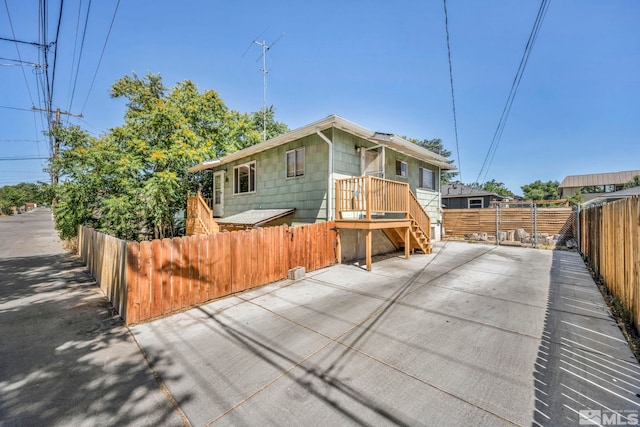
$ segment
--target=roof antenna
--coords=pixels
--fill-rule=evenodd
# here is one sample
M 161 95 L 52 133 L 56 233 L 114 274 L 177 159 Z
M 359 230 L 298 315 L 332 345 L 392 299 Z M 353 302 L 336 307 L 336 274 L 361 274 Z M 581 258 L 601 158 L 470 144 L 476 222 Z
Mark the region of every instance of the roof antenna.
M 243 58 L 254 44 L 260 46 L 262 49 L 262 54 L 257 58 L 256 63 L 262 59 L 262 66 L 261 70 L 263 74 L 263 137 L 263 141 L 265 141 L 267 137 L 266 126 L 267 102 L 267 76 L 268 72 L 266 59 L 267 53 L 279 40 L 283 38 L 284 34 L 281 34 L 276 40 L 269 44 L 264 40 L 260 41 L 258 39 L 270 28 L 266 28 L 261 34 L 256 37 L 242 55 Z

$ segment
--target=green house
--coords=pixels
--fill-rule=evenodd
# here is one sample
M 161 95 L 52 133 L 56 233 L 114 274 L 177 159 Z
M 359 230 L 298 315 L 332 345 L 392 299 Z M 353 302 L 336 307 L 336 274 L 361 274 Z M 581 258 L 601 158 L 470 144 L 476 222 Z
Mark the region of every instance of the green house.
M 293 211 L 284 221 L 293 225 L 336 219 L 336 180 L 361 176 L 371 176 L 408 184 L 411 190 L 431 219 L 432 226 L 439 224 L 441 216 L 440 174 L 442 170 L 455 170 L 445 158 L 396 135 L 372 131 L 336 115 L 332 115 L 323 119 L 274 138 L 220 158 L 204 162 L 191 168 L 190 172 L 209 170 L 213 173 L 213 198 L 211 202 L 214 217 L 222 219 L 217 222 L 224 223 L 224 219 L 252 210 L 278 210 L 273 212 Z

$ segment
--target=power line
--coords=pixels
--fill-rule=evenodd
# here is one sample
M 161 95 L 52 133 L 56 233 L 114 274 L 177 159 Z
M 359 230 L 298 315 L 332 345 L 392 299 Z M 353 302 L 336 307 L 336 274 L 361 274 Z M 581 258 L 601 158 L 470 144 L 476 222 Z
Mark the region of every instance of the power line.
M 6 41 L 11 41 L 15 43 L 15 45 L 19 60 L 22 61 L 20 51 L 18 45 L 20 42 L 16 37 L 11 17 L 8 5 L 7 0 L 4 0 L 5 7 L 13 38 L 12 39 L 1 38 Z M 34 104 L 33 99 L 23 66 L 21 69 L 25 83 L 29 96 L 32 105 Z M 28 44 L 33 44 L 32 42 Z
M 60 30 L 63 11 L 63 6 L 64 0 L 60 0 L 60 7 L 57 26 L 55 39 L 54 44 L 55 44 L 54 49 L 54 57 L 52 73 L 51 87 L 50 98 L 49 102 L 52 103 L 53 96 L 54 92 L 54 88 L 56 71 L 58 47 L 59 47 L 59 42 L 58 44 Z
M 480 177 L 484 174 L 482 181 L 485 180 L 501 139 L 510 111 L 527 64 L 549 5 L 548 0 L 542 0 L 533 26 L 527 42 L 517 71 L 512 83 L 511 88 L 490 145 L 477 178 L 476 182 L 480 182 Z
M 457 156 L 458 164 L 458 177 L 462 178 L 459 143 L 457 125 L 457 120 L 455 100 L 454 89 L 451 55 L 450 41 L 448 25 L 448 16 L 447 9 L 446 0 L 443 0 L 444 11 L 445 19 L 445 26 L 447 46 L 450 80 L 452 103 L 453 116 L 456 147 Z
M 0 157 L 0 161 L 17 161 L 36 160 L 45 160 L 49 159 L 48 157 L 34 156 L 14 156 L 12 157 Z
M 5 109 L 15 110 L 19 111 L 36 112 L 36 110 L 32 109 L 23 108 L 7 106 L 1 106 L 0 104 L 0 108 Z
M 112 29 L 117 13 L 120 2 L 120 0 L 118 0 L 115 9 L 103 47 L 95 72 L 93 76 L 91 84 L 85 100 L 81 109 L 81 113 L 83 112 L 89 99 L 90 95 L 96 79 L 103 57 Z
M 71 111 L 80 66 L 87 26 L 88 22 L 89 12 L 91 4 L 91 0 L 89 0 L 85 21 L 81 45 L 80 48 L 80 52 L 77 58 L 78 60 L 76 65 L 76 55 L 78 44 L 78 38 L 83 0 L 78 1 L 78 9 L 76 25 L 76 32 L 74 40 L 74 48 L 72 58 L 71 72 L 69 74 L 69 91 L 67 97 L 67 110 Z M 75 69 L 75 80 L 74 77 L 74 67 Z M 67 118 L 67 125 L 69 121 L 69 118 Z

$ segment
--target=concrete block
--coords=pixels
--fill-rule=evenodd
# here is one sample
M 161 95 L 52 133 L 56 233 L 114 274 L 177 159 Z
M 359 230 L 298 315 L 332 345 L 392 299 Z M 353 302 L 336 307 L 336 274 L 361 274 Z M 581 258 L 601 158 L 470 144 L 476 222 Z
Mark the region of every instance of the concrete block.
M 293 280 L 297 280 L 302 279 L 305 275 L 305 268 L 301 266 L 299 266 L 288 270 L 288 279 Z

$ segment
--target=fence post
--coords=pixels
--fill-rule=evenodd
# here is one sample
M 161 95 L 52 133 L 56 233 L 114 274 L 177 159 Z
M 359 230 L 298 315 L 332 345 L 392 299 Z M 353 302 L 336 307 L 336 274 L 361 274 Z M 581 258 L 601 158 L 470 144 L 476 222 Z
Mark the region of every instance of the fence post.
M 534 248 L 538 248 L 538 242 L 537 223 L 537 207 L 536 203 L 532 200 L 533 208 L 533 212 L 534 228 L 533 233 L 534 231 L 534 238 L 533 240 L 534 244 Z
M 499 232 L 500 230 L 499 225 L 500 205 L 498 204 L 495 205 L 496 213 L 495 219 L 496 227 L 496 236 L 495 234 L 496 240 L 496 245 L 498 246 L 500 245 L 499 240 Z
M 582 253 L 581 234 L 580 218 L 581 212 L 581 206 L 578 202 L 577 206 L 576 215 L 574 225 L 575 223 L 576 234 L 575 239 L 577 243 L 579 253 Z

